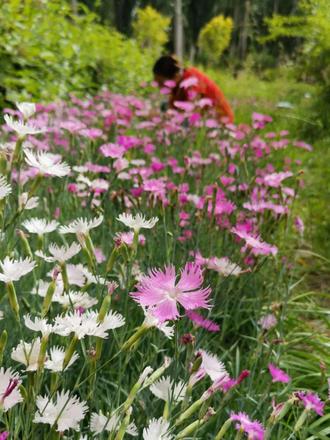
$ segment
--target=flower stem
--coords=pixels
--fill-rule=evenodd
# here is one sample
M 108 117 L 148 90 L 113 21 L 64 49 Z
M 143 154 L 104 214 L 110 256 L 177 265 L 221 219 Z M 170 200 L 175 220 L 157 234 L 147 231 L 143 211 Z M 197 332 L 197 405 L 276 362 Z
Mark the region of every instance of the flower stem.
M 13 283 L 11 282 L 10 282 L 6 284 L 9 302 L 12 310 L 18 322 L 19 322 L 20 318 L 19 313 L 19 306 L 18 302 L 15 288 Z
M 68 365 L 73 355 L 78 339 L 76 335 L 74 335 L 69 344 L 66 350 L 63 362 L 63 372 L 65 369 Z

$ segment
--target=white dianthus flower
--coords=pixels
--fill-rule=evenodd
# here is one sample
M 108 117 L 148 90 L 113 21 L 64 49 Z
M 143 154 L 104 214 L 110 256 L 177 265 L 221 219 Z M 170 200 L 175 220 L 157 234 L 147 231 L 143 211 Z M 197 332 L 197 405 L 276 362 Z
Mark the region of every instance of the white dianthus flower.
M 73 233 L 86 235 L 90 230 L 95 228 L 99 226 L 102 222 L 103 220 L 103 216 L 101 215 L 97 218 L 93 218 L 95 219 L 90 220 L 83 218 L 79 218 L 75 220 L 68 225 L 66 226 L 61 226 L 58 231 L 62 234 Z
M 64 294 L 56 297 L 54 301 L 59 303 L 60 304 L 65 307 L 73 306 L 75 308 L 81 307 L 85 309 L 87 309 L 93 306 L 99 302 L 96 298 L 92 298 L 87 292 L 71 291 L 69 291 L 68 294 Z
M 9 127 L 14 131 L 21 137 L 23 137 L 27 135 L 32 135 L 40 133 L 41 133 L 45 130 L 39 129 L 31 125 L 25 124 L 23 121 L 15 120 L 9 115 L 5 114 L 7 115 L 4 115 L 4 119 L 8 127 Z
M 164 333 L 166 337 L 170 339 L 173 337 L 174 333 L 174 326 L 168 325 L 170 324 L 166 321 L 162 321 L 160 320 L 152 314 L 152 308 L 143 308 L 143 310 L 145 315 L 145 319 L 143 323 L 146 327 L 155 327 L 157 328 Z
M 22 114 L 25 120 L 26 119 L 27 119 L 35 114 L 36 110 L 36 105 L 33 103 L 25 102 L 21 102 L 23 103 L 16 103 L 16 106 L 18 109 Z
M 208 259 L 206 267 L 211 270 L 213 270 L 225 276 L 237 276 L 244 272 L 241 268 L 241 267 L 236 264 L 231 262 L 227 257 L 217 258 L 218 257 L 213 257 Z
M 2 367 L 0 369 L 0 404 L 4 412 L 8 411 L 11 408 L 17 404 L 23 401 L 23 399 L 19 390 L 19 385 L 22 383 L 18 374 L 13 372 L 10 368 L 6 370 Z
M 158 221 L 158 217 L 154 217 L 148 220 L 143 215 L 139 213 L 135 216 L 131 214 L 123 213 L 119 215 L 117 219 L 128 227 L 132 229 L 137 232 L 142 228 L 149 229 L 153 228 Z
M 0 280 L 6 283 L 17 281 L 23 276 L 27 274 L 33 270 L 35 266 L 35 262 L 30 259 L 30 258 L 15 260 L 12 259 L 7 256 L 3 261 L 0 261 L 0 266 L 3 273 L 0 273 Z
M 7 182 L 6 178 L 4 176 L 0 176 L 0 200 L 4 199 L 6 196 L 12 192 L 12 188 L 11 187 Z
M 49 221 L 49 223 L 46 219 L 32 218 L 23 222 L 22 225 L 26 230 L 30 233 L 41 235 L 52 232 L 56 230 L 59 224 L 57 221 L 53 220 Z
M 50 370 L 54 372 L 59 372 L 63 371 L 63 363 L 65 356 L 65 348 L 56 346 L 51 348 L 49 354 L 45 363 L 45 368 Z M 71 358 L 65 370 L 71 366 L 78 358 L 79 357 L 77 353 L 74 353 Z
M 40 351 L 41 342 L 39 337 L 29 343 L 22 341 L 21 340 L 17 347 L 12 350 L 11 357 L 14 360 L 26 366 L 26 371 L 37 371 L 38 367 L 38 359 Z
M 227 372 L 224 364 L 219 360 L 217 356 L 204 350 L 199 350 L 198 354 L 202 357 L 202 362 L 198 371 L 191 376 L 190 383 L 193 384 L 195 383 L 206 375 L 210 377 L 213 382 L 219 381 L 222 379 L 230 378 Z
M 174 439 L 174 436 L 168 433 L 170 427 L 169 422 L 162 418 L 158 418 L 160 419 L 152 419 L 149 423 L 148 427 L 143 429 L 143 440 L 170 440 Z
M 107 313 L 103 321 L 99 323 L 98 317 L 98 313 L 94 311 L 88 311 L 82 314 L 76 311 L 63 316 L 58 316 L 55 318 L 54 333 L 58 334 L 62 336 L 67 336 L 74 333 L 78 339 L 83 339 L 86 335 L 91 336 L 96 336 L 102 338 L 107 338 L 108 336 L 107 331 L 120 327 L 125 324 L 125 320 L 123 316 L 116 312 L 112 312 Z
M 62 177 L 67 176 L 70 172 L 70 166 L 65 162 L 61 162 L 59 155 L 55 155 L 51 153 L 40 151 L 36 153 L 30 150 L 25 150 L 25 159 L 27 164 L 33 168 L 37 169 L 41 175 L 47 175 L 51 176 Z
M 47 256 L 41 251 L 36 251 L 35 254 L 36 255 L 43 259 L 47 262 L 56 262 L 63 263 L 67 261 L 80 252 L 81 247 L 78 243 L 74 242 L 69 246 L 67 245 L 59 246 L 53 242 L 49 246 L 49 252 L 52 256 Z
M 150 391 L 157 397 L 165 401 L 170 401 L 179 402 L 184 399 L 187 386 L 180 380 L 176 385 L 168 376 L 163 378 L 162 378 L 150 386 Z
M 39 332 L 40 331 L 43 337 L 44 336 L 49 336 L 52 332 L 53 326 L 45 319 L 37 317 L 35 317 L 33 322 L 29 314 L 24 316 L 24 323 L 26 327 L 33 331 Z
M 80 401 L 78 397 L 74 396 L 70 397 L 70 391 L 56 393 L 56 401 L 53 401 L 50 397 L 38 395 L 36 400 L 37 410 L 34 419 L 34 423 L 41 423 L 48 424 L 52 426 L 56 423 L 58 432 L 62 432 L 70 429 L 79 430 L 79 424 L 83 419 L 88 409 L 87 405 L 85 401 Z
M 115 414 L 109 417 L 105 416 L 100 410 L 99 413 L 92 413 L 91 418 L 90 427 L 91 431 L 95 434 L 99 434 L 105 431 L 110 432 L 117 432 L 120 427 L 120 416 Z M 137 436 L 138 432 L 135 423 L 130 423 L 126 429 L 126 433 L 133 436 Z
M 24 209 L 27 210 L 31 210 L 37 207 L 39 203 L 39 197 L 28 197 L 28 193 L 26 191 L 19 196 L 19 206 L 20 210 Z

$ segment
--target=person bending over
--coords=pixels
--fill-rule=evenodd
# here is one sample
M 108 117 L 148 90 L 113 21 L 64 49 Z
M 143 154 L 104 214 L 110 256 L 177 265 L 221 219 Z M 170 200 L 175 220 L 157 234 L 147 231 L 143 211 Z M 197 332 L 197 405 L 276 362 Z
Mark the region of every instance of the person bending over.
M 232 110 L 222 91 L 212 79 L 194 67 L 185 68 L 181 66 L 178 60 L 173 56 L 166 55 L 159 58 L 154 65 L 153 70 L 155 80 L 161 88 L 167 80 L 171 80 L 175 82 L 175 86 L 171 90 L 171 94 L 169 100 L 169 107 L 174 108 L 175 101 L 189 101 L 192 95 L 202 98 L 207 98 L 211 100 L 220 120 L 225 123 L 233 123 L 234 119 L 234 115 Z M 192 81 L 184 81 L 190 79 Z M 188 84 L 188 87 L 184 86 Z

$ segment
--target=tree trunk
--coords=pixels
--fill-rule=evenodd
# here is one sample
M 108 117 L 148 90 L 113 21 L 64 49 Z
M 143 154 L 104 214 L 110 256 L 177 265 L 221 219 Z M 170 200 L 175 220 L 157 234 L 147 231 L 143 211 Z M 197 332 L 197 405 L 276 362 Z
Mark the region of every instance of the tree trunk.
M 230 48 L 230 54 L 231 58 L 233 58 L 238 55 L 238 50 L 239 44 L 238 44 L 240 36 L 240 27 L 239 29 L 240 21 L 240 11 L 241 7 L 240 2 L 236 0 L 235 3 L 233 14 L 234 28 L 233 36 Z
M 132 16 L 132 12 L 135 6 L 136 0 L 114 0 L 115 16 L 115 21 L 116 27 L 118 31 L 128 35 L 130 32 L 131 20 Z
M 240 59 L 243 60 L 245 59 L 247 51 L 247 47 L 249 30 L 249 24 L 251 8 L 251 0 L 245 0 L 244 16 L 243 21 L 243 27 L 240 36 Z
M 184 59 L 183 58 L 184 53 L 183 46 L 183 23 L 182 4 L 182 0 L 175 0 L 174 23 L 174 30 L 175 36 L 174 40 L 175 44 L 175 53 L 179 59 L 180 60 Z

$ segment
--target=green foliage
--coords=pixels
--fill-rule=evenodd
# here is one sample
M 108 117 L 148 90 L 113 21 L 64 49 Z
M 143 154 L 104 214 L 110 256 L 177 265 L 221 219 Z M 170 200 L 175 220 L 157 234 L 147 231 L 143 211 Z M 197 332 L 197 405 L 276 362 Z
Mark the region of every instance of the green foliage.
M 299 58 L 298 73 L 302 77 L 316 80 L 322 86 L 319 102 L 317 105 L 318 118 L 325 127 L 329 127 L 329 117 L 327 109 L 327 105 L 330 92 L 330 12 L 328 0 L 303 0 L 300 5 L 300 15 L 290 17 L 275 15 L 270 19 L 266 19 L 269 29 L 269 35 L 261 40 L 264 42 L 271 41 L 283 37 L 293 37 L 303 39 L 303 43 L 302 50 Z
M 157 56 L 169 39 L 167 33 L 170 22 L 170 18 L 163 15 L 150 6 L 145 7 L 144 9 L 138 8 L 135 19 L 132 25 L 133 27 L 134 35 L 141 49 L 147 49 L 151 50 L 153 54 Z
M 223 15 L 219 15 L 210 20 L 201 30 L 198 40 L 198 45 L 201 51 L 205 56 L 207 60 L 211 62 L 216 64 L 219 60 L 225 49 L 229 46 L 232 32 L 233 28 L 233 20 L 229 17 L 225 18 Z
M 82 95 L 98 89 L 101 85 L 106 84 L 113 90 L 133 89 L 150 68 L 152 60 L 149 53 L 142 53 L 134 41 L 125 39 L 122 35 L 99 24 L 95 15 L 85 8 L 80 10 L 80 15 L 74 14 L 68 4 L 60 0 L 53 0 L 45 2 L 38 0 L 9 0 L 2 3 L 0 10 L 0 54 L 1 60 L 0 83 L 6 90 L 7 99 L 12 101 L 25 99 L 46 100 L 66 97 L 69 92 Z

